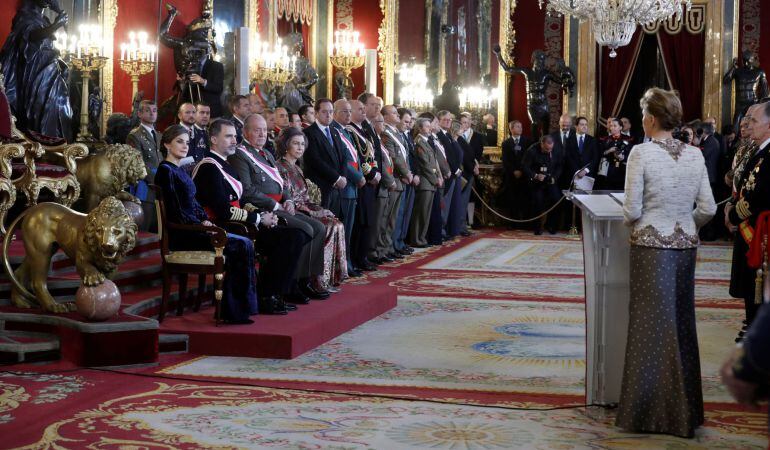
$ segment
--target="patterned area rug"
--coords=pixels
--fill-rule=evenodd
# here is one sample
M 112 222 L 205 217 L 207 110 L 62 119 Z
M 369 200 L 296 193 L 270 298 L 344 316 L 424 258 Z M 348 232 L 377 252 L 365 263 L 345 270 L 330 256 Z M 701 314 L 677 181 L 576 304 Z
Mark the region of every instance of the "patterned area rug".
M 442 298 L 400 297 L 398 308 L 294 360 L 275 360 L 229 357 L 202 357 L 164 369 L 160 373 L 176 375 L 317 383 L 349 384 L 353 392 L 361 390 L 361 386 L 383 386 L 499 393 L 501 403 L 516 393 L 580 396 L 584 395 L 585 357 L 585 315 L 582 303 L 508 302 Z M 705 401 L 730 401 L 718 379 L 718 369 L 728 350 L 724 343 L 729 342 L 742 318 L 740 310 L 719 308 L 697 308 Z
M 728 406 L 707 411 L 707 426 L 698 430 L 694 440 L 656 435 L 639 435 L 623 433 L 613 427 L 611 415 L 598 408 L 542 411 L 527 411 L 340 395 L 201 383 L 160 382 L 123 375 L 84 372 L 97 395 L 82 392 L 76 402 L 64 400 L 41 419 L 40 415 L 29 415 L 12 430 L 4 429 L 4 444 L 29 448 L 179 448 L 378 449 L 496 450 L 525 448 L 550 449 L 642 449 L 665 448 L 740 449 L 760 448 L 766 442 L 761 432 L 764 426 L 762 414 L 746 414 Z M 106 387 L 113 387 L 112 395 L 106 395 Z M 531 408 L 539 405 L 520 405 Z
M 466 271 L 476 271 L 535 274 L 583 275 L 582 242 L 575 240 L 541 240 L 482 238 L 448 255 L 436 259 L 422 266 L 423 269 L 432 269 Z M 701 247 L 698 251 L 698 259 L 696 269 L 696 280 L 729 280 L 732 249 L 727 246 L 710 245 Z

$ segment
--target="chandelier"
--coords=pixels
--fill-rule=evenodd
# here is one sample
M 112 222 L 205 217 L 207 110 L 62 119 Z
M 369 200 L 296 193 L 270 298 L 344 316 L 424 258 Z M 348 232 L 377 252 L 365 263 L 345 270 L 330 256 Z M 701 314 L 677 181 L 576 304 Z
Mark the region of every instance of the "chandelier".
M 617 55 L 616 48 L 629 44 L 636 28 L 637 24 L 643 25 L 666 20 L 674 15 L 676 21 L 681 21 L 684 6 L 689 11 L 691 7 L 691 0 L 548 0 L 547 7 L 547 13 L 572 17 L 582 21 L 589 19 L 593 20 L 594 36 L 597 43 L 610 49 L 609 56 L 613 58 Z M 539 6 L 543 8 L 544 0 L 539 0 Z
M 433 106 L 434 96 L 432 91 L 427 87 L 428 81 L 426 69 L 426 64 L 410 64 L 402 63 L 398 71 L 399 78 L 402 84 L 399 93 L 400 102 L 403 107 L 416 110 L 425 110 L 429 109 Z
M 481 87 L 464 87 L 460 90 L 459 95 L 460 107 L 473 113 L 481 114 L 489 111 L 497 101 L 497 89 L 489 89 Z
M 283 45 L 279 38 L 271 49 L 269 42 L 260 42 L 258 35 L 251 54 L 252 63 L 250 73 L 252 79 L 257 81 L 278 84 L 285 84 L 294 77 L 296 65 L 296 56 L 289 56 L 287 46 Z

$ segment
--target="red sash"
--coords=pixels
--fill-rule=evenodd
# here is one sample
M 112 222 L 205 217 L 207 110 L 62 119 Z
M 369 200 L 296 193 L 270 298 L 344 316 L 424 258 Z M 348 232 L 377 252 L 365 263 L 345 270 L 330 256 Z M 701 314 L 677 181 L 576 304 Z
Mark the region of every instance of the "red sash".
M 268 197 L 272 199 L 278 203 L 280 203 L 282 199 L 283 195 L 281 194 L 264 194 Z
M 258 159 L 253 156 L 247 149 L 241 146 L 237 148 L 246 155 L 252 162 L 266 173 L 267 173 L 270 178 L 281 186 L 281 190 L 283 190 L 284 182 L 277 168 L 272 167 L 268 164 L 263 163 Z
M 750 268 L 755 269 L 761 268 L 764 259 L 770 256 L 770 248 L 766 248 L 765 251 L 768 255 L 762 255 L 762 244 L 770 232 L 770 211 L 764 211 L 759 215 L 750 243 L 750 247 L 747 253 L 747 263 Z
M 345 133 L 340 132 L 339 135 L 341 139 L 347 148 L 355 165 L 356 170 L 358 167 L 358 153 L 356 149 L 352 143 L 344 134 Z
M 197 172 L 201 165 L 207 163 L 215 165 L 228 183 L 232 187 L 235 192 L 238 199 L 240 199 L 243 193 L 243 187 L 241 182 L 226 172 L 221 164 L 216 160 L 210 157 L 206 157 L 201 160 L 195 167 L 192 174 L 192 178 L 195 178 Z

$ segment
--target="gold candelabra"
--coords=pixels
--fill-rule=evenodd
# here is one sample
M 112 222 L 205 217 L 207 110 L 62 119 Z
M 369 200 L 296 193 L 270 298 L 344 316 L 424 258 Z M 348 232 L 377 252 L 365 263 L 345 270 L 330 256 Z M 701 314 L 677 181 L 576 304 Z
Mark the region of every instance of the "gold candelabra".
M 109 58 L 102 56 L 87 54 L 82 54 L 79 56 L 72 56 L 70 60 L 74 69 L 82 74 L 82 81 L 80 123 L 79 132 L 77 136 L 77 141 L 90 141 L 94 139 L 88 128 L 89 120 L 88 108 L 89 102 L 89 84 L 90 74 L 103 68 L 106 64 Z
M 153 71 L 155 66 L 156 46 L 148 44 L 148 34 L 143 31 L 138 32 L 131 31 L 129 34 L 129 42 L 121 44 L 121 51 L 120 68 L 131 77 L 132 85 L 132 100 L 138 91 L 138 83 L 141 77 Z
M 265 83 L 274 86 L 282 85 L 287 83 L 295 76 L 296 64 L 296 56 L 289 56 L 288 49 L 279 38 L 271 49 L 269 42 L 260 42 L 259 36 L 256 36 L 251 52 L 250 76 L 252 80 Z
M 365 61 L 364 48 L 363 44 L 359 42 L 360 33 L 356 31 L 345 31 L 335 31 L 335 38 L 330 57 L 331 64 L 342 72 L 344 81 L 343 85 L 352 92 L 354 85 L 350 76 L 353 70 L 363 66 Z M 340 95 L 347 98 L 349 93 L 341 93 Z

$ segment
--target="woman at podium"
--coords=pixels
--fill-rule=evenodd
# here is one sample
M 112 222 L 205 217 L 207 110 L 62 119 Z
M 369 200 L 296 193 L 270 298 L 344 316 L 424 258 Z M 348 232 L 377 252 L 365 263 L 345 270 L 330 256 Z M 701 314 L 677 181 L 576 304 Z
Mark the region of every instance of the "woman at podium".
M 672 131 L 681 122 L 682 106 L 675 92 L 652 88 L 641 99 L 644 132 L 652 141 L 634 146 L 628 158 L 623 211 L 626 223 L 631 227 L 629 328 L 621 392 L 616 425 L 628 431 L 661 433 L 693 438 L 695 429 L 704 423 L 703 403 L 694 304 L 694 280 L 699 227 L 711 220 L 716 210 L 701 150 L 673 138 Z

